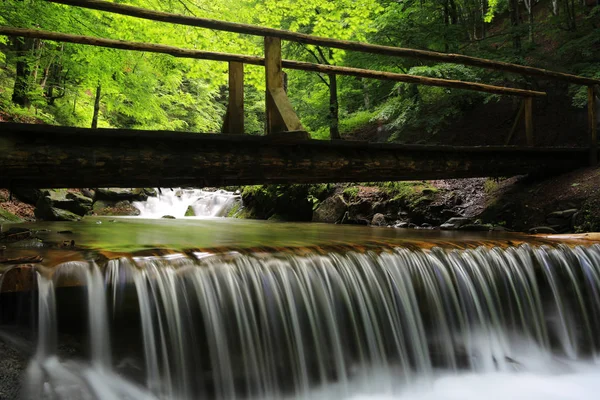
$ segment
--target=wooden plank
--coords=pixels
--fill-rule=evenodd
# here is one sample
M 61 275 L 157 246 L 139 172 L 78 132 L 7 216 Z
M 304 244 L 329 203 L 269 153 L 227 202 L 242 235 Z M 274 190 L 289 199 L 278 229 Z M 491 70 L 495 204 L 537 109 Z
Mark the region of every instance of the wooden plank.
M 567 170 L 588 165 L 589 148 L 572 148 L 462 147 L 386 144 L 344 141 L 295 140 L 282 141 L 273 136 L 229 135 L 154 131 L 96 129 L 2 123 L 0 128 L 0 187 L 7 188 L 22 185 L 59 188 L 78 187 L 166 187 L 189 186 L 195 187 L 277 183 L 306 183 L 440 179 L 495 176 L 510 176 L 540 170 L 547 172 Z
M 597 103 L 594 87 L 589 85 L 588 90 L 588 121 L 589 127 L 590 149 L 589 161 L 591 166 L 596 166 L 598 163 L 598 134 L 597 136 L 598 119 L 596 107 Z
M 526 102 L 522 101 L 516 117 L 514 121 L 509 134 L 505 143 L 507 145 L 509 145 L 515 132 L 519 122 L 521 120 L 525 107 L 525 103 Z
M 265 37 L 264 41 L 265 45 L 265 63 L 266 85 L 266 106 L 267 134 L 279 133 L 289 131 L 303 131 L 304 129 L 291 104 L 284 89 L 284 79 L 282 67 L 281 50 L 281 42 L 280 38 Z
M 533 113 L 533 99 L 530 97 L 526 97 L 524 100 L 525 125 L 527 145 L 530 146 L 534 146 L 535 142 L 534 136 Z
M 151 10 L 133 6 L 99 0 L 47 0 L 51 2 L 116 13 L 151 20 L 218 30 L 258 36 L 269 36 L 291 41 L 302 43 L 354 51 L 393 56 L 414 58 L 439 62 L 467 65 L 508 72 L 554 79 L 585 85 L 600 85 L 600 80 L 532 67 L 479 58 L 458 54 L 452 54 L 356 42 L 315 36 L 283 30 L 230 22 L 181 15 Z
M 177 57 L 241 63 L 255 65 L 264 65 L 264 58 L 260 57 L 186 49 L 163 45 L 135 42 L 131 42 L 92 37 L 18 28 L 0 27 L 0 34 L 12 36 L 28 37 L 65 42 L 126 50 L 167 54 Z M 284 68 L 350 76 L 373 79 L 398 81 L 433 86 L 438 86 L 477 91 L 496 94 L 534 97 L 545 96 L 544 92 L 502 87 L 477 83 L 426 77 L 346 67 L 342 67 L 287 60 L 281 60 Z
M 244 64 L 236 62 L 229 62 L 229 91 L 228 106 L 223 129 L 223 133 L 236 134 L 244 134 Z

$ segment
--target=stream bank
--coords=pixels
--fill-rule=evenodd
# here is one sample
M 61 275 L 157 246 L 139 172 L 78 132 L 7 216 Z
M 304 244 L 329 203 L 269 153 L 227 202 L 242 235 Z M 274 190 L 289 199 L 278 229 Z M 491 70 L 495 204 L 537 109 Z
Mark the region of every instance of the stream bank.
M 501 230 L 534 233 L 574 233 L 600 231 L 600 168 L 587 168 L 556 176 L 522 176 L 503 179 L 477 178 L 452 180 L 343 184 L 297 185 L 259 185 L 227 189 L 240 191 L 243 201 L 243 207 L 236 205 L 230 208 L 227 216 L 244 219 L 368 225 L 401 228 L 479 231 Z M 19 188 L 11 192 L 0 190 L 0 222 L 15 222 L 39 220 L 54 221 L 76 221 L 87 215 L 106 216 L 139 216 L 139 210 L 132 204 L 159 195 L 155 189 L 61 189 L 45 190 Z

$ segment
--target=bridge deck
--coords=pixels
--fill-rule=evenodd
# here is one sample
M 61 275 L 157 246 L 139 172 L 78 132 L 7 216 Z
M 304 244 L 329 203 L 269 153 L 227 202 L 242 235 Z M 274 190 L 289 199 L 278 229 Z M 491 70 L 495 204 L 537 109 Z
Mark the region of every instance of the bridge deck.
M 29 185 L 51 188 L 85 187 L 212 186 L 275 183 L 315 183 L 437 179 L 494 176 L 509 176 L 537 171 L 561 171 L 587 166 L 589 149 L 585 148 L 464 147 L 390 144 L 342 141 L 301 140 L 290 132 L 269 136 L 206 134 L 156 131 L 75 128 L 11 123 L 0 123 L 0 187 L 10 188 L 19 185 Z

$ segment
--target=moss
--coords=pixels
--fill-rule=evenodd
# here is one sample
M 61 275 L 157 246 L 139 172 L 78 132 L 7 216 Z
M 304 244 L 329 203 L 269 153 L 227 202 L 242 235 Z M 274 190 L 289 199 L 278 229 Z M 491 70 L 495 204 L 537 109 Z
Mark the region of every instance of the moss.
M 256 185 L 243 187 L 242 196 L 244 204 L 244 211 L 239 218 L 267 219 L 276 214 L 283 220 L 292 221 L 310 221 L 312 218 L 313 206 L 313 202 L 309 197 L 309 185 Z
M 578 233 L 589 232 L 600 232 L 600 192 L 596 192 L 592 197 L 588 198 L 581 208 L 580 212 L 575 221 L 576 226 L 576 230 Z
M 1 208 L 0 209 L 0 222 L 22 222 L 22 219 L 15 215 Z
M 242 209 L 242 205 L 238 202 L 236 202 L 229 211 L 227 215 L 227 217 L 234 218 L 240 218 L 240 212 Z
M 346 199 L 351 200 L 356 199 L 358 196 L 359 191 L 358 187 L 352 186 L 351 186 L 344 189 L 343 194 Z

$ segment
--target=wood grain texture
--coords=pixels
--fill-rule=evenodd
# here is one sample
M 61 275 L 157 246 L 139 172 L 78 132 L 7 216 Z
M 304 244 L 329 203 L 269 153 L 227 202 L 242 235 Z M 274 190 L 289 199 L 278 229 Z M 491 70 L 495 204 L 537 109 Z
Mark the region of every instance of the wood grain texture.
M 76 128 L 24 124 L 1 123 L 0 128 L 0 187 L 8 188 L 23 185 L 52 188 L 85 187 L 164 187 L 191 186 L 195 187 L 251 184 L 383 181 L 502 176 L 510 176 L 540 170 L 545 172 L 566 170 L 587 166 L 589 148 L 461 147 L 387 144 L 360 142 L 306 140 L 289 138 L 282 140 L 268 136 L 205 134 L 175 132 Z

